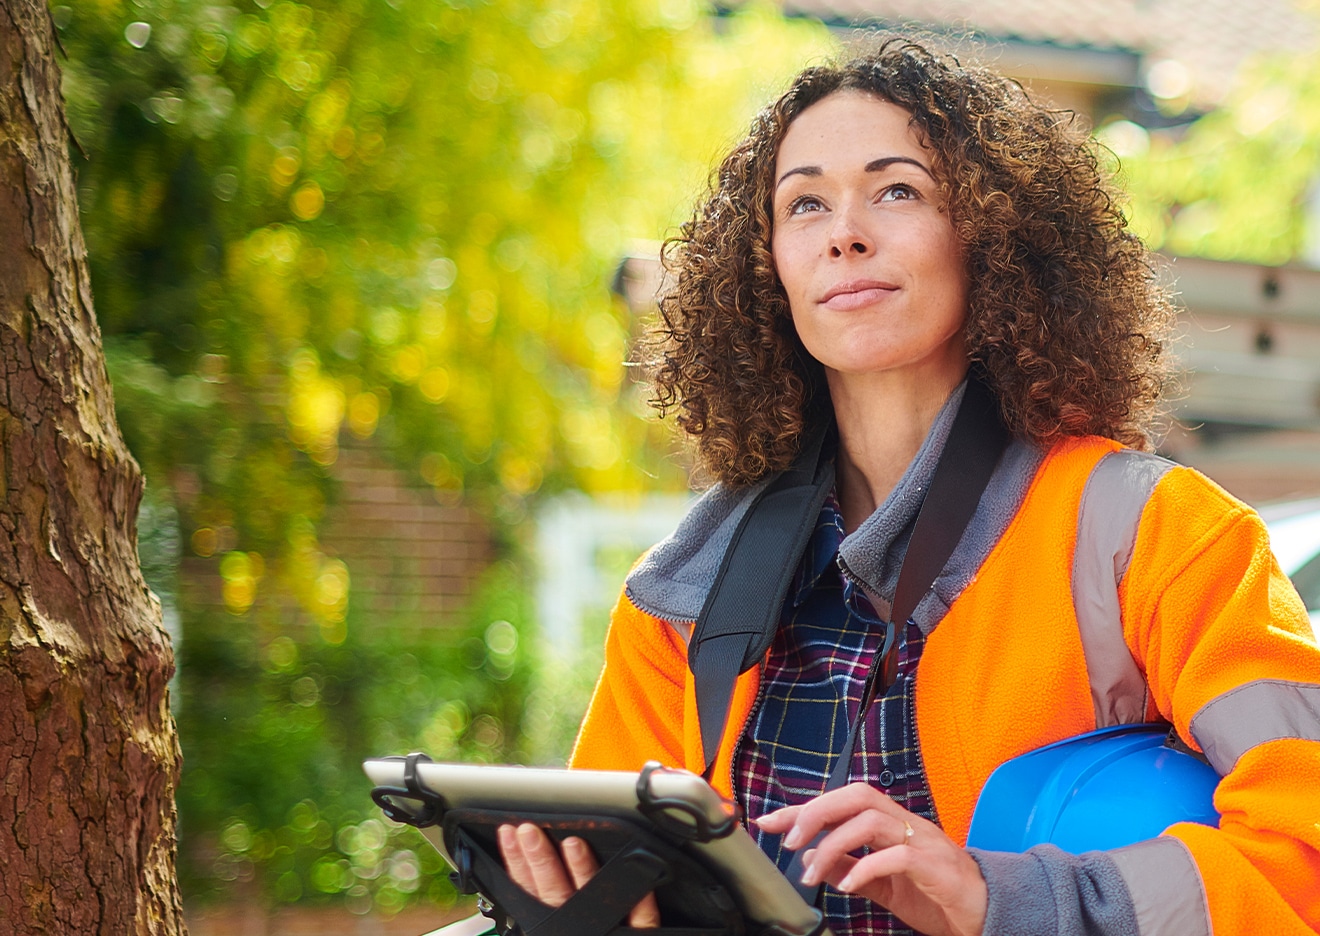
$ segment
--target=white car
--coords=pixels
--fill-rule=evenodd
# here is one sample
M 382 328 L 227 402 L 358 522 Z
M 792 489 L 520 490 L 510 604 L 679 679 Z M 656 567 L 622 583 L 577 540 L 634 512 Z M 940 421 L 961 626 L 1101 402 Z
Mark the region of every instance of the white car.
M 1273 550 L 1283 571 L 1289 575 L 1305 603 L 1313 628 L 1320 635 L 1320 498 L 1269 505 L 1260 509 L 1260 513 L 1267 525 Z

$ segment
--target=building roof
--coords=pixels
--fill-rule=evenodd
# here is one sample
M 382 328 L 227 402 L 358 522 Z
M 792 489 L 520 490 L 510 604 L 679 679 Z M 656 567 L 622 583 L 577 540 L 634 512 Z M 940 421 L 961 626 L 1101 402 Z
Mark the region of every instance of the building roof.
M 1208 110 L 1222 101 L 1239 66 L 1254 55 L 1314 50 L 1320 37 L 1320 16 L 1299 10 L 1294 0 L 784 0 L 785 13 L 811 16 L 836 25 L 924 26 L 940 32 L 970 32 L 987 41 L 989 55 L 996 56 L 996 41 L 1122 51 L 1140 54 L 1146 69 L 1165 59 L 1181 63 L 1189 79 L 1188 102 L 1196 110 Z M 999 63 L 1003 71 L 1015 73 L 1010 60 Z M 999 53 L 1010 58 L 1012 50 Z

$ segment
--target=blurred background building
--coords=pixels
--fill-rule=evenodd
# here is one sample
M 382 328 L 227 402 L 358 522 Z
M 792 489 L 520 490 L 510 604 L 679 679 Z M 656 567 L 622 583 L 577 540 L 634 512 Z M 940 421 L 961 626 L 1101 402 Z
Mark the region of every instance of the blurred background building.
M 1313 50 L 1317 28 L 1315 18 L 1287 0 L 963 0 L 789 0 L 782 5 L 786 15 L 814 17 L 846 33 L 860 25 L 899 30 L 915 25 L 943 35 L 972 37 L 985 48 L 986 63 L 1019 80 L 1058 105 L 1089 116 L 1098 125 L 1118 114 L 1151 129 L 1188 121 L 1220 106 L 1229 94 L 1240 65 L 1259 54 L 1282 55 Z

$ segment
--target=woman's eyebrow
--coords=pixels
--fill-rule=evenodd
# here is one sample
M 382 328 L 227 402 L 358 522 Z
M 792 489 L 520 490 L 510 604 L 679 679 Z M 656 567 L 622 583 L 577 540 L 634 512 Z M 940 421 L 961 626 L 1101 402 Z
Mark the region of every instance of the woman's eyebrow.
M 933 179 L 933 174 L 930 169 L 919 161 L 910 157 L 902 156 L 888 156 L 875 159 L 866 164 L 864 171 L 869 173 L 882 171 L 895 164 L 907 164 L 917 167 Z M 812 177 L 823 175 L 823 171 L 820 166 L 808 165 L 793 168 L 784 173 L 777 181 L 775 186 L 776 190 L 785 180 L 794 175 L 802 175 Z
M 775 186 L 776 190 L 785 180 L 794 175 L 802 175 L 812 177 L 823 175 L 823 169 L 819 166 L 802 166 L 786 171 L 778 180 Z
M 918 168 L 933 179 L 933 174 L 930 169 L 919 161 L 910 157 L 902 156 L 889 156 L 873 160 L 865 165 L 865 171 L 869 173 L 882 171 L 892 165 L 898 163 L 909 164 Z

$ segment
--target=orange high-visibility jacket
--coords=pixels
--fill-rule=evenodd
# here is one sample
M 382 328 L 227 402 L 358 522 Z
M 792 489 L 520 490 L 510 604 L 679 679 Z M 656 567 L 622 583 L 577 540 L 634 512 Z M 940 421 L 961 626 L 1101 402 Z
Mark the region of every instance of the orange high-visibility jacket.
M 1266 530 L 1254 511 L 1193 470 L 1096 438 L 1081 438 L 1016 462 L 1027 466 L 1015 501 L 969 573 L 935 608 L 915 683 L 917 728 L 928 781 L 942 827 L 956 842 L 965 843 L 973 809 L 985 780 L 998 765 L 1026 751 L 1106 725 L 1164 719 L 1222 775 L 1214 798 L 1221 826 L 1173 825 L 1160 838 L 1107 853 L 1120 873 L 1142 934 L 1296 934 L 1320 932 L 1320 652 L 1301 601 L 1270 552 Z M 636 598 L 630 579 L 610 621 L 604 669 L 581 730 L 570 766 L 600 769 L 636 769 L 650 759 L 700 772 L 705 767 L 686 643 L 694 618 Z M 755 666 L 739 678 L 713 775 L 715 788 L 731 797 L 732 754 L 756 700 L 759 672 Z M 677 608 L 700 608 L 701 582 L 673 581 Z M 706 524 L 714 537 L 737 521 L 726 514 Z M 1028 447 L 1014 442 L 996 474 Z M 992 481 L 987 497 L 1010 488 Z M 991 918 L 1000 899 L 991 883 Z M 693 556 L 701 542 L 680 547 Z

